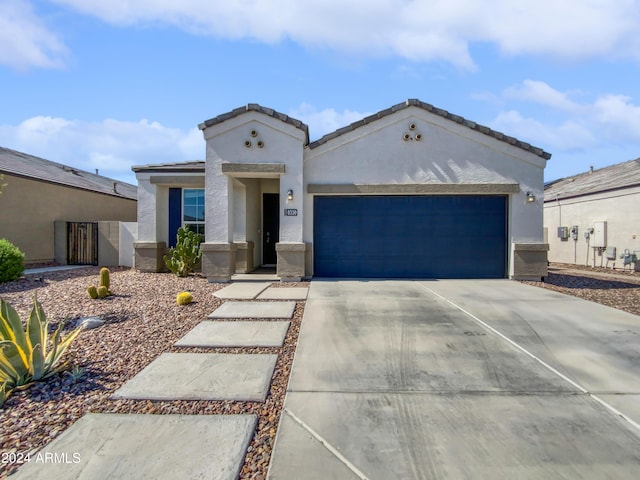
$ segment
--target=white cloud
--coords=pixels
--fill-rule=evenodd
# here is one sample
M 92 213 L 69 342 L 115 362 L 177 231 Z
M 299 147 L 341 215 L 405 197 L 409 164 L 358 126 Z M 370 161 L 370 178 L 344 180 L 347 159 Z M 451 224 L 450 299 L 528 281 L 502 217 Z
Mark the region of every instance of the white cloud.
M 600 125 L 606 128 L 609 137 L 616 139 L 626 138 L 640 142 L 640 106 L 633 104 L 631 98 L 623 95 L 607 94 L 597 99 L 592 106 L 592 114 L 595 121 Z
M 17 70 L 26 70 L 33 67 L 46 68 L 56 68 L 62 66 L 64 58 L 67 54 L 67 50 L 63 43 L 56 34 L 49 30 L 42 20 L 38 18 L 29 2 L 22 0 L 0 0 L 0 64 L 5 65 Z
M 97 168 L 101 174 L 135 184 L 135 177 L 131 170 L 132 165 L 160 163 L 204 159 L 205 145 L 201 132 L 196 128 L 187 131 L 176 128 L 171 128 L 145 119 L 135 122 L 108 119 L 101 122 L 87 122 L 50 117 L 39 116 L 25 120 L 17 125 L 0 125 L 0 145 L 88 171 L 92 172 Z
M 370 0 L 366 3 L 340 0 L 254 0 L 234 1 L 186 0 L 121 0 L 117 2 L 97 2 L 93 0 L 52 0 L 82 13 L 94 16 L 112 24 L 126 26 L 138 24 L 168 24 L 195 33 L 229 39 L 249 38 L 272 44 L 286 38 L 303 45 L 359 54 L 371 57 L 393 55 L 416 61 L 442 60 L 467 69 L 475 69 L 468 45 L 474 42 L 493 43 L 506 55 L 536 54 L 566 59 L 609 58 L 614 57 L 640 59 L 640 30 L 636 27 L 640 13 L 640 0 L 562 0 L 494 0 L 488 3 L 474 0 Z
M 542 104 L 548 106 L 559 109 L 577 113 L 583 109 L 581 105 L 571 100 L 568 93 L 558 91 L 550 86 L 546 82 L 531 80 L 524 80 L 521 85 L 510 87 L 503 92 L 504 97 L 524 100 Z
M 324 135 L 362 119 L 372 113 L 364 113 L 347 110 L 342 112 L 338 112 L 332 108 L 327 108 L 319 111 L 312 105 L 303 102 L 298 108 L 290 110 L 289 115 L 307 124 L 309 128 L 309 133 L 312 140 L 317 139 Z
M 514 99 L 522 100 L 544 106 L 548 109 L 543 115 L 547 119 L 544 123 L 533 118 L 525 118 L 515 108 L 502 112 L 491 122 L 490 126 L 525 140 L 552 150 L 565 151 L 583 150 L 589 148 L 599 148 L 605 145 L 618 143 L 635 144 L 640 148 L 640 105 L 633 104 L 633 99 L 627 96 L 607 93 L 596 97 L 590 101 L 586 100 L 579 102 L 572 99 L 570 93 L 558 91 L 542 81 L 525 80 L 522 84 L 506 88 L 500 97 L 507 102 Z
M 492 128 L 505 132 L 519 139 L 532 141 L 536 146 L 542 145 L 553 150 L 570 151 L 581 150 L 596 143 L 596 139 L 590 130 L 572 119 L 564 121 L 558 125 L 545 124 L 535 119 L 523 117 L 518 111 L 510 110 L 499 114 L 491 123 Z

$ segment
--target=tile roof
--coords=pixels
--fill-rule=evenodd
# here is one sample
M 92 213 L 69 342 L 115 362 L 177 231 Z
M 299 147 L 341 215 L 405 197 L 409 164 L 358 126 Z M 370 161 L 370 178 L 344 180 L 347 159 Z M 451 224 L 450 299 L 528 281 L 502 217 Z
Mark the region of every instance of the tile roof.
M 193 173 L 198 172 L 205 173 L 205 161 L 186 161 L 184 162 L 178 162 L 158 164 L 138 165 L 133 166 L 132 169 L 135 172 L 160 171 L 170 173 Z
M 309 148 L 315 148 L 339 136 L 354 130 L 360 127 L 390 115 L 398 111 L 414 106 L 474 130 L 532 153 L 547 160 L 551 158 L 551 154 L 546 152 L 540 148 L 531 145 L 477 123 L 457 115 L 452 114 L 447 111 L 416 99 L 409 99 L 404 102 L 383 110 L 326 135 L 315 141 L 309 144 Z
M 302 122 L 287 115 L 255 103 L 250 103 L 245 106 L 237 108 L 229 112 L 217 116 L 205 121 L 198 126 L 200 130 L 219 124 L 225 121 L 251 111 L 258 112 L 282 121 L 302 130 L 305 134 L 306 138 L 305 145 L 309 143 L 309 137 L 308 126 Z
M 592 170 L 569 177 L 559 179 L 545 184 L 544 199 L 545 202 L 555 201 L 557 199 L 569 198 L 596 193 L 609 191 L 636 186 L 640 186 L 640 158 L 598 169 Z
M 95 192 L 112 196 L 137 200 L 137 186 L 102 176 L 31 155 L 6 148 L 0 147 L 0 172 L 13 175 Z

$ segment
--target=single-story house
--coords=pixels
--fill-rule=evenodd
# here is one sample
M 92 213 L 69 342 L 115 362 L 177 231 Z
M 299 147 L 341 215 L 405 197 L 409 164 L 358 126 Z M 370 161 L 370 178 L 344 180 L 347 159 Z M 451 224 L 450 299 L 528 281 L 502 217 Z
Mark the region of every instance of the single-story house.
M 306 124 L 259 104 L 250 104 L 200 123 L 206 144 L 206 161 L 132 167 L 138 180 L 138 238 L 135 245 L 137 269 L 162 270 L 162 255 L 175 237 L 178 226 L 187 224 L 204 234 L 202 270 L 210 281 L 229 281 L 233 273 L 250 271 L 261 265 L 275 265 L 277 275 L 284 281 L 310 277 L 482 278 L 539 278 L 546 276 L 547 246 L 543 241 L 542 214 L 543 172 L 550 154 L 528 144 L 413 98 L 310 142 Z
M 25 264 L 57 262 L 62 264 L 75 263 L 118 265 L 118 252 L 116 247 L 118 240 L 117 221 L 135 222 L 137 213 L 137 187 L 133 185 L 6 148 L 0 147 L 0 174 L 4 175 L 4 187 L 0 196 L 0 238 L 5 238 L 17 246 L 25 255 Z
M 606 266 L 618 268 L 635 268 L 634 255 L 640 258 L 640 225 L 635 217 L 640 205 L 640 158 L 602 168 L 590 170 L 580 174 L 550 182 L 545 186 L 544 201 L 544 228 L 550 246 L 549 260 L 555 262 L 593 266 Z

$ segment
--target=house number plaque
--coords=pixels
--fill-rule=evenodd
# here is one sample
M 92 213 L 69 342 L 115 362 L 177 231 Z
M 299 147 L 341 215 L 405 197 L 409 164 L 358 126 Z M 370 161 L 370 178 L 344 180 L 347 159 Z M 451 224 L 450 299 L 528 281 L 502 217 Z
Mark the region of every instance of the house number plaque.
M 296 209 L 284 209 L 284 212 L 285 216 L 297 216 L 298 214 L 298 210 Z

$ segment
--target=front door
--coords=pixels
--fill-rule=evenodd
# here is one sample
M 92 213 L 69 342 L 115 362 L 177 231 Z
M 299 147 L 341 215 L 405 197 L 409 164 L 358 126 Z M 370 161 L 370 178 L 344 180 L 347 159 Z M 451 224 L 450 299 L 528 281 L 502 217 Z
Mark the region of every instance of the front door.
M 275 265 L 277 262 L 276 245 L 279 241 L 279 194 L 263 194 L 263 255 L 263 264 L 268 265 Z

